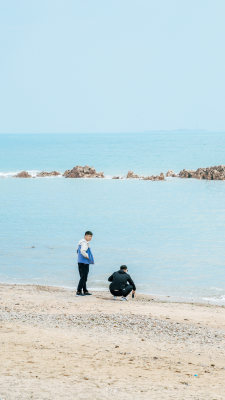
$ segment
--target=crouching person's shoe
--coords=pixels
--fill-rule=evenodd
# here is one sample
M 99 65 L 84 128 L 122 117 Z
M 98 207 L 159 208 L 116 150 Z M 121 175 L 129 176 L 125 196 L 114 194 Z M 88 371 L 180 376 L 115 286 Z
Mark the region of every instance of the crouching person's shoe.
M 120 300 L 123 301 L 128 301 L 128 299 L 127 298 L 122 296 Z

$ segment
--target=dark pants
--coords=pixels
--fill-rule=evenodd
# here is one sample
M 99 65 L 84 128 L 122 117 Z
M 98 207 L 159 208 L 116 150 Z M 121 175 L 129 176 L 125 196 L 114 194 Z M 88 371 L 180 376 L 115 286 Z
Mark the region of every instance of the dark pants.
M 110 291 L 113 296 L 120 296 L 127 297 L 129 294 L 133 289 L 134 288 L 130 285 L 128 285 L 124 288 L 119 290 L 114 290 L 110 288 Z
M 80 276 L 80 280 L 77 288 L 77 292 L 81 292 L 83 288 L 84 293 L 88 291 L 86 285 L 88 275 L 89 271 L 89 264 L 79 263 L 78 262 L 78 267 Z

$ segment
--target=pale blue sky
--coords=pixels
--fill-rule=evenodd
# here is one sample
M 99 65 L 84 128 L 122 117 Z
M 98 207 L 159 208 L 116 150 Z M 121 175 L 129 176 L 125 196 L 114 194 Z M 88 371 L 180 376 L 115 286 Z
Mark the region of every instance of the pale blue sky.
M 225 81 L 224 77 L 225 71 L 225 0 L 0 0 L 0 132 L 133 132 L 166 129 L 192 129 L 225 130 Z

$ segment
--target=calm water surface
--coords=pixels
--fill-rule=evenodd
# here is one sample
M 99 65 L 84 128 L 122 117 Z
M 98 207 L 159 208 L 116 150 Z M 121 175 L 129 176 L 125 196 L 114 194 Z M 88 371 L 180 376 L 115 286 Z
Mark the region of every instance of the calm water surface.
M 164 182 L 109 180 L 74 180 L 59 178 L 29 179 L 11 179 L 7 174 L 24 169 L 29 170 L 55 170 L 63 171 L 78 164 L 82 165 L 87 164 L 95 166 L 97 170 L 103 170 L 107 175 L 124 174 L 131 168 L 136 172 L 146 174 L 165 172 L 169 169 L 178 171 L 184 168 L 225 164 L 225 134 L 219 133 L 158 132 L 149 134 L 97 135 L 0 135 L 0 221 L 1 225 L 0 234 L 1 245 L 0 258 L 0 282 L 21 282 L 75 287 L 78 279 L 76 264 L 76 246 L 85 229 L 91 229 L 94 233 L 92 248 L 97 262 L 91 269 L 89 283 L 90 288 L 106 288 L 108 275 L 122 264 L 127 264 L 140 292 L 180 298 L 208 301 L 219 304 L 225 304 L 225 263 L 224 259 L 225 239 L 225 182 L 170 179 Z

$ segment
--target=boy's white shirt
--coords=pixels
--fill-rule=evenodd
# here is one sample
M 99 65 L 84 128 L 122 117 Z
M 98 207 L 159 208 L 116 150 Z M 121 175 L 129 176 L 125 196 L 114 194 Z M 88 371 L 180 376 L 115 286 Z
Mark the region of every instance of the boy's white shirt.
M 88 259 L 89 258 L 87 253 L 85 252 L 88 250 L 89 246 L 89 242 L 84 238 L 80 240 L 78 244 L 78 246 L 81 246 L 81 253 L 83 256 L 84 257 Z

